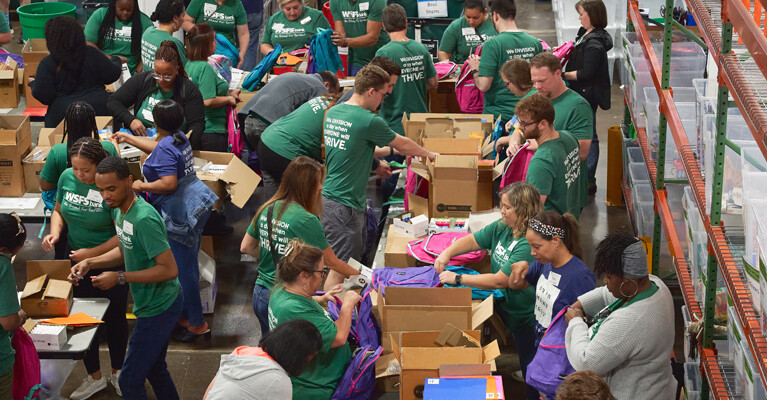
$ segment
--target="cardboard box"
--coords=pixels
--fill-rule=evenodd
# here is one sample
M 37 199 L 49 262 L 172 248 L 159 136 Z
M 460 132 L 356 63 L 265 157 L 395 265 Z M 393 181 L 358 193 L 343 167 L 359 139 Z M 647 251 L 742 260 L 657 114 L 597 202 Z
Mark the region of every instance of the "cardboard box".
M 221 167 L 211 172 L 201 170 L 197 172 L 198 177 L 218 195 L 219 201 L 217 204 L 229 194 L 232 204 L 240 208 L 246 204 L 262 179 L 251 169 L 238 158 L 234 155 L 230 153 L 225 153 L 201 151 L 194 151 L 194 157 L 210 162 Z
M 201 249 L 198 254 L 199 269 L 200 275 L 200 294 L 203 314 L 209 314 L 214 312 L 217 290 L 216 267 L 216 263 L 214 259 L 204 251 Z
M 32 321 L 32 327 L 28 332 L 32 340 L 34 345 L 37 350 L 60 350 L 63 345 L 68 341 L 66 325 L 46 325 L 38 324 L 31 319 L 28 321 Z M 24 329 L 28 329 L 26 323 Z
M 438 153 L 441 155 L 466 155 L 481 156 L 481 150 L 482 140 L 478 138 L 454 138 L 432 137 L 424 137 L 422 140 L 422 144 L 424 148 L 430 151 Z
M 21 297 L 21 308 L 31 317 L 55 317 L 68 316 L 73 302 L 73 293 L 72 284 L 66 280 L 70 272 L 71 264 L 69 260 L 31 260 L 26 263 L 27 273 L 27 281 Z
M 402 268 L 415 267 L 417 266 L 417 261 L 407 253 L 407 243 L 415 239 L 396 233 L 394 225 L 390 225 L 386 238 L 386 243 L 384 257 L 384 264 L 388 267 Z
M 64 121 L 62 121 L 54 128 L 42 128 L 38 140 L 38 146 L 52 146 L 63 142 L 64 138 Z M 96 128 L 99 130 L 106 129 L 113 130 L 114 121 L 112 117 L 108 116 L 96 116 Z
M 31 147 L 31 135 L 30 120 L 28 116 L 0 116 L 0 196 L 7 197 L 21 197 L 25 192 L 25 181 L 22 160 L 28 153 Z
M 25 183 L 25 188 L 27 193 L 41 193 L 40 182 L 40 173 L 45 163 L 48 154 L 51 148 L 46 146 L 38 146 L 33 149 L 22 161 Z
M 438 85 L 436 89 L 429 92 L 429 111 L 432 113 L 460 113 L 461 109 L 456 97 L 455 86 L 457 79 L 446 79 L 438 82 Z
M 415 238 L 425 236 L 428 230 L 429 220 L 427 216 L 422 214 L 415 216 L 415 214 L 411 212 L 405 212 L 393 218 L 394 233 L 410 238 Z
M 23 80 L 24 74 L 24 68 L 20 68 L 17 70 L 18 96 L 20 97 L 24 95 L 24 78 Z
M 9 69 L 0 70 L 0 108 L 14 108 L 18 106 L 20 99 L 18 88 L 18 64 L 13 59 L 8 58 L 6 62 L 2 64 L 7 66 Z
M 382 393 L 389 393 L 398 392 L 400 380 L 400 372 L 399 362 L 391 351 L 389 354 L 382 355 L 375 363 L 376 387 L 377 392 Z
M 28 109 L 29 108 L 47 107 L 32 96 L 29 82 L 35 77 L 39 65 L 42 59 L 49 54 L 45 39 L 29 39 L 26 43 L 22 50 L 22 54 L 24 65 L 24 74 L 23 78 L 25 89 L 25 95 Z
M 445 217 L 468 218 L 471 212 L 481 211 L 480 207 L 487 208 L 487 199 L 490 199 L 490 208 L 492 208 L 492 180 L 487 184 L 480 185 L 479 165 L 477 156 L 448 155 L 439 155 L 433 163 L 424 164 L 416 159 L 411 160 L 411 171 L 429 182 L 429 189 L 428 206 L 430 218 Z M 409 201 L 419 196 L 410 194 Z M 493 170 L 489 170 L 490 176 Z
M 462 114 L 440 113 L 411 113 L 409 117 L 404 113 L 402 123 L 406 136 L 420 144 L 422 143 L 421 139 L 425 137 L 442 137 L 467 138 L 471 137 L 471 133 L 481 133 L 484 138 L 492 132 L 494 124 L 494 117 L 490 114 Z
M 443 330 L 439 331 L 405 332 L 400 334 L 398 339 L 393 339 L 393 351 L 401 366 L 400 400 L 422 399 L 425 385 L 427 379 L 439 377 L 439 370 L 442 365 L 459 364 L 485 364 L 492 361 L 501 354 L 496 340 L 484 347 L 479 346 L 481 332 L 474 330 L 459 330 L 461 337 L 465 337 L 471 345 L 463 347 L 444 346 L 437 343 L 437 339 L 443 334 Z

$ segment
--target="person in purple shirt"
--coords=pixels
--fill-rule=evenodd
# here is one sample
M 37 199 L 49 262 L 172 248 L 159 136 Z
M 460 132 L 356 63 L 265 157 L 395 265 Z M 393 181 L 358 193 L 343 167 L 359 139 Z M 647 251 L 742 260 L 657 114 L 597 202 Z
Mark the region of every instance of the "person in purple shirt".
M 552 319 L 563 309 L 577 301 L 578 296 L 594 289 L 596 281 L 592 272 L 582 260 L 582 248 L 580 243 L 578 223 L 571 214 L 561 215 L 552 211 L 544 211 L 530 221 L 525 235 L 531 248 L 531 253 L 536 259 L 532 264 L 522 261 L 513 264 L 509 282 L 510 288 L 520 290 L 534 285 L 536 289 L 536 298 L 534 310 L 537 340 L 541 339 L 551 323 Z
M 167 99 L 156 104 L 152 112 L 157 132 L 158 140 L 140 138 L 127 133 L 117 133 L 113 136 L 119 143 L 126 142 L 149 154 L 143 166 L 144 181 L 138 180 L 134 181 L 133 188 L 135 192 L 147 192 L 149 202 L 157 208 L 166 223 L 169 245 L 178 266 L 178 278 L 184 293 L 184 308 L 178 322 L 179 328 L 172 338 L 184 342 L 192 342 L 201 336 L 210 337 L 210 330 L 203 316 L 201 301 L 199 294 L 199 273 L 198 256 L 202 228 L 207 221 L 217 197 L 207 186 L 198 179 L 194 170 L 194 160 L 191 146 L 185 135 L 179 130 L 184 120 L 184 113 L 181 105 L 173 100 Z

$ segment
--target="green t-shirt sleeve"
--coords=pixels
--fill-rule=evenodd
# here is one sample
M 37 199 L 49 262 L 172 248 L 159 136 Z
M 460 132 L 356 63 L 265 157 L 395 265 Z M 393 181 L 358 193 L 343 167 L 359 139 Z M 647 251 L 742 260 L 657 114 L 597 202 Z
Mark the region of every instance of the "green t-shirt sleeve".
M 40 178 L 46 182 L 54 184 L 58 184 L 58 180 L 65 168 L 61 168 L 62 161 L 66 165 L 65 157 L 63 161 L 62 158 L 67 156 L 60 151 L 62 146 L 54 145 L 48 155 L 40 173 Z
M 317 27 L 323 28 L 326 29 L 332 29 L 326 17 L 320 12 L 317 17 Z
M 435 66 L 430 53 L 429 54 L 428 49 L 424 48 L 424 49 L 426 56 L 426 63 L 427 61 L 426 70 L 426 78 L 429 79 L 436 76 L 437 75 Z
M 191 0 L 190 4 L 186 9 L 186 14 L 197 22 L 198 17 L 200 17 L 202 8 L 205 1 L 203 0 Z
M 264 34 L 261 43 L 264 44 L 273 45 L 272 41 L 273 31 L 273 26 L 275 18 L 279 13 L 271 16 L 268 20 L 266 26 L 264 30 Z
M 368 21 L 381 22 L 382 20 L 382 11 L 387 5 L 385 0 L 371 0 L 368 13 Z
M 382 118 L 376 116 L 370 121 L 368 132 L 368 137 L 371 142 L 377 146 L 381 147 L 389 144 L 395 139 L 397 135 L 386 123 Z
M 0 317 L 8 316 L 19 312 L 20 308 L 17 294 L 15 278 L 12 267 L 9 261 L 3 260 L 0 266 Z
M 148 29 L 154 26 L 152 21 L 150 17 L 143 13 L 141 15 L 141 20 L 142 28 L 141 26 L 142 34 Z
M 456 53 L 457 49 L 459 28 L 459 24 L 460 20 L 458 19 L 452 22 L 445 30 L 438 50 L 448 53 L 452 54 Z
M 592 110 L 586 101 L 578 101 L 571 113 L 571 117 L 566 128 L 577 140 L 591 140 L 593 137 L 593 119 Z
M 119 156 L 115 147 L 113 143 L 108 141 L 101 141 L 102 146 L 110 155 L 115 156 Z
M 323 343 L 320 352 L 326 352 L 330 351 L 332 344 L 335 339 L 337 332 L 337 328 L 334 322 L 326 316 L 323 312 L 319 311 L 314 308 L 310 309 L 307 309 L 300 313 L 301 317 L 307 320 L 315 325 L 321 334 Z M 314 301 L 313 299 L 308 301 Z
M 511 272 L 511 265 L 517 262 L 522 261 L 526 261 L 531 264 L 535 259 L 531 254 L 531 248 L 529 244 L 526 240 L 520 240 L 514 248 L 509 256 L 509 262 L 502 265 L 500 271 L 502 271 L 505 275 L 510 276 Z
M 474 233 L 474 238 L 478 245 L 483 249 L 490 250 L 493 245 L 493 238 L 495 235 L 496 226 L 501 222 L 497 221 L 490 224 L 478 231 Z
M 542 157 L 535 157 L 530 161 L 526 178 L 526 182 L 531 184 L 536 187 L 541 195 L 548 196 L 551 192 L 554 179 L 553 170 L 549 162 L 543 160 Z
M 499 70 L 501 60 L 498 59 L 498 52 L 496 48 L 496 40 L 489 40 L 483 46 L 478 69 L 479 71 L 479 76 L 494 77 Z
M 235 20 L 235 25 L 246 25 L 247 23 L 247 17 L 242 1 L 238 0 L 236 0 L 237 5 L 236 5 L 234 14 Z
M 149 259 L 153 259 L 165 251 L 170 249 L 167 238 L 167 233 L 164 228 L 164 224 L 160 218 L 143 218 L 134 228 L 134 230 L 142 234 L 133 236 L 138 239 L 139 244 L 146 252 L 146 254 Z
M 322 226 L 318 218 L 312 214 L 308 214 L 306 219 L 302 225 L 303 235 L 302 233 L 302 238 L 306 243 L 316 247 L 321 250 L 325 250 L 329 247 L 329 243 L 326 237 Z
M 103 20 L 106 12 L 106 8 L 100 8 L 95 11 L 88 20 L 84 29 L 85 39 L 87 41 L 95 43 L 98 43 L 98 31 Z
M 7 19 L 2 19 L 4 20 L 0 20 L 0 33 L 9 33 L 10 31 L 10 26 Z
M 217 77 L 215 72 L 205 61 L 200 72 L 200 76 L 197 81 L 200 92 L 202 95 L 203 100 L 211 99 L 216 97 L 216 79 Z
M 249 225 L 246 231 L 247 234 L 253 238 L 258 240 L 260 238 L 258 233 L 256 230 L 256 224 L 257 222 L 255 218 Z
M 343 19 L 340 8 L 339 0 L 330 0 L 330 8 L 331 14 L 335 22 L 336 21 L 343 21 Z

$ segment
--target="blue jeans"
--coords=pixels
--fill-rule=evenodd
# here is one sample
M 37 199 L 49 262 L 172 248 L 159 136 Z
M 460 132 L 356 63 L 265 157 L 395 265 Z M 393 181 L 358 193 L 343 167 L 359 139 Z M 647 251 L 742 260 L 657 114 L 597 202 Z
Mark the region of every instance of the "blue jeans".
M 598 164 L 599 154 L 599 141 L 597 133 L 596 124 L 597 123 L 596 116 L 596 108 L 593 111 L 593 126 L 594 128 L 592 141 L 586 161 L 587 165 L 588 173 L 588 181 L 589 185 L 596 185 L 596 180 L 595 176 Z
M 349 68 L 349 72 L 348 76 L 356 76 L 358 72 L 362 69 L 362 67 L 352 66 L 350 64 Z
M 260 59 L 260 44 L 259 35 L 263 21 L 263 11 L 256 13 L 251 13 L 247 14 L 247 23 L 250 35 L 250 38 L 242 66 L 243 70 L 248 71 L 252 70 L 258 63 Z
M 526 379 L 527 367 L 532 361 L 535 355 L 537 347 L 537 339 L 534 326 L 527 328 L 511 331 L 512 336 L 519 358 L 522 374 Z M 526 400 L 538 400 L 540 397 L 537 391 L 529 386 L 526 386 Z
M 181 290 L 176 299 L 169 308 L 157 315 L 150 317 L 137 317 L 129 343 L 128 352 L 119 379 L 119 383 L 124 400 L 142 399 L 148 399 L 144 384 L 148 379 L 158 399 L 169 400 L 179 399 L 177 391 L 167 367 L 165 359 L 170 335 L 181 313 L 183 302 L 183 290 Z
M 197 240 L 196 245 L 190 247 L 169 238 L 168 241 L 178 269 L 178 279 L 182 289 L 188 295 L 184 296 L 181 318 L 188 319 L 191 326 L 199 326 L 205 323 L 202 313 L 202 309 L 199 286 L 199 273 L 198 254 L 200 246 L 199 240 Z
M 269 332 L 268 311 L 269 299 L 271 291 L 260 284 L 255 284 L 252 299 L 252 303 L 255 314 L 259 322 L 261 329 L 262 337 Z

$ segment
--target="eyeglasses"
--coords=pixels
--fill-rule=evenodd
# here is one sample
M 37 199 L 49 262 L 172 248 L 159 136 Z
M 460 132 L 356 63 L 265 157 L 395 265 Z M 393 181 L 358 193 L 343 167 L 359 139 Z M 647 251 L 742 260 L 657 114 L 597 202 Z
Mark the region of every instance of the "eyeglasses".
M 504 85 L 507 89 L 512 90 L 510 86 L 510 84 L 513 82 L 509 81 L 507 82 L 505 82 Z
M 326 267 L 319 271 L 313 271 L 313 273 L 319 273 L 321 277 L 321 278 L 325 278 L 328 274 L 330 269 Z
M 155 80 L 163 80 L 167 82 L 168 82 L 174 79 L 175 78 L 175 74 L 173 75 L 163 75 L 153 71 L 153 76 Z
M 15 238 L 25 233 L 25 229 L 21 222 L 20 218 L 16 212 L 11 212 L 10 215 L 14 217 L 16 219 L 18 231 L 16 235 L 13 237 Z
M 528 126 L 539 123 L 541 120 L 531 122 L 527 123 L 523 122 L 520 120 L 518 120 L 521 128 L 523 129 L 527 129 Z

